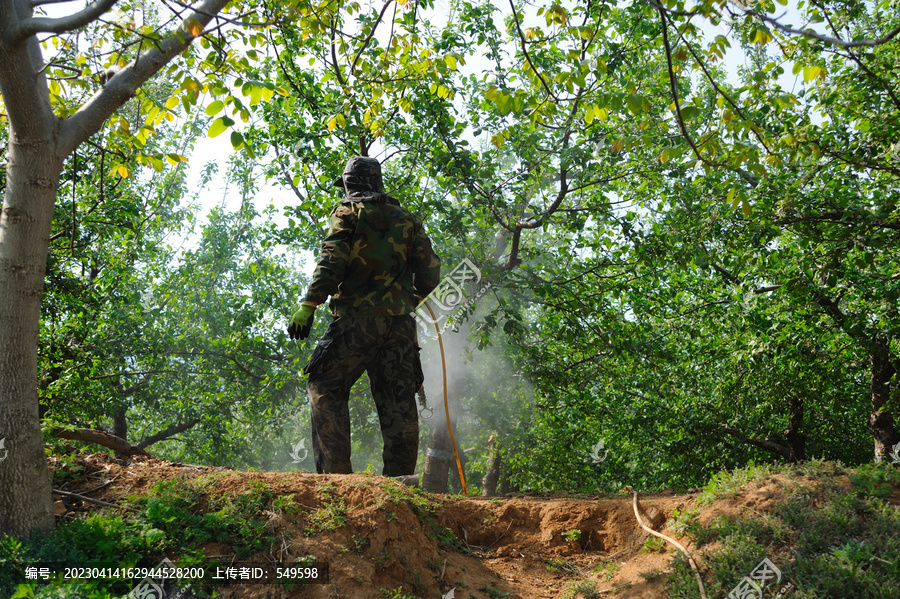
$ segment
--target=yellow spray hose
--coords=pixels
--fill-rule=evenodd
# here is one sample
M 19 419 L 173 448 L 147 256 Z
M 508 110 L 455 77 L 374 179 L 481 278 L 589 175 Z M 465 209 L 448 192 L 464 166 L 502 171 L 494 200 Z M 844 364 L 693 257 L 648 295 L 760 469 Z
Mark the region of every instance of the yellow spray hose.
M 427 300 L 423 301 L 430 314 L 436 330 L 440 348 L 443 376 L 443 388 L 444 402 L 447 426 L 455 458 L 462 487 L 465 495 L 468 495 L 463 470 L 451 426 L 448 402 L 447 377 L 446 364 L 444 351 L 440 329 L 438 326 L 436 316 Z

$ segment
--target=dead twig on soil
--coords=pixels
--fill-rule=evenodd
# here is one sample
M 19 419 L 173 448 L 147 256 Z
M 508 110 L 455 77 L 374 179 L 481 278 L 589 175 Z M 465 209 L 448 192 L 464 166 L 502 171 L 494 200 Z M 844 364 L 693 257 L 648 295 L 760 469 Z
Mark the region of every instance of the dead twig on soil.
M 86 495 L 94 493 L 112 484 L 115 480 L 119 478 L 118 474 L 111 479 L 105 482 L 98 486 L 86 491 L 81 492 L 84 495 Z
M 513 523 L 511 521 L 506 529 L 493 543 L 484 549 L 488 550 L 495 545 L 504 537 L 511 527 Z
M 619 589 L 627 587 L 631 585 L 631 583 L 625 583 L 623 584 L 611 587 L 610 588 L 597 591 L 597 594 L 601 594 L 613 592 L 617 591 Z
M 132 508 L 107 502 L 82 495 L 76 493 L 53 489 L 53 493 L 55 493 L 64 496 L 73 497 L 85 501 L 97 504 L 120 509 L 136 513 L 140 513 L 139 510 Z
M 708 599 L 699 569 L 694 559 L 683 545 L 671 538 L 663 534 L 656 531 L 645 525 L 640 515 L 638 507 L 638 492 L 633 489 L 633 510 L 638 523 L 644 530 L 650 534 L 663 539 L 678 548 L 686 557 L 693 571 L 698 584 L 702 599 Z

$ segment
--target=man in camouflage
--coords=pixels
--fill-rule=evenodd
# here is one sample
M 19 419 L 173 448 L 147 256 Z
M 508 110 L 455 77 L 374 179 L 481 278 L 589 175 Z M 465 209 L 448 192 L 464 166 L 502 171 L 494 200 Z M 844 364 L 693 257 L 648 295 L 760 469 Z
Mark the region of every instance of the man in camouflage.
M 345 189 L 345 196 L 331 212 L 329 229 L 306 297 L 300 309 L 293 315 L 288 331 L 292 339 L 308 337 L 316 307 L 331 296 L 330 307 L 334 318 L 303 371 L 309 375 L 308 392 L 312 415 L 312 443 L 317 473 L 352 473 L 349 410 L 349 390 L 365 370 L 368 374 L 379 417 L 384 442 L 383 459 L 386 477 L 413 474 L 417 458 L 418 428 L 415 394 L 422 382 L 413 312 L 420 297 L 425 297 L 439 284 L 440 264 L 420 219 L 383 191 L 380 163 L 373 158 L 352 157 L 334 185 Z

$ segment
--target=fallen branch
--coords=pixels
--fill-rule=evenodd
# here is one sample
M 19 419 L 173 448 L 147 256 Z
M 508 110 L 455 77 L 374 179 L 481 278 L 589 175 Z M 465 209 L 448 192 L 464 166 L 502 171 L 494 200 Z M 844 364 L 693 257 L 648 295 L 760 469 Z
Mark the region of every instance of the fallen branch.
M 114 482 L 119 476 L 117 474 L 116 476 L 100 485 L 89 490 L 83 492 L 85 495 L 94 493 L 108 486 Z
M 644 524 L 639 513 L 638 504 L 638 492 L 633 489 L 633 510 L 638 523 L 645 531 L 670 543 L 680 550 L 686 557 L 693 571 L 699 587 L 702 599 L 708 599 L 699 569 L 696 563 L 685 547 L 673 539 L 652 529 Z
M 119 505 L 88 497 L 78 494 L 70 492 L 53 489 L 53 493 L 65 496 L 79 499 L 85 501 L 101 505 L 120 509 L 136 513 L 140 513 L 139 510 L 125 506 Z

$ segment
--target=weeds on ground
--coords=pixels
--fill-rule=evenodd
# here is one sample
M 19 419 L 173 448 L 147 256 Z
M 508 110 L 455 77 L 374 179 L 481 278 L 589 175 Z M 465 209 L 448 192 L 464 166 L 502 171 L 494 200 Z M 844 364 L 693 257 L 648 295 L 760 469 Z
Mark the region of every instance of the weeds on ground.
M 505 599 L 511 596 L 511 593 L 507 592 L 502 592 L 495 586 L 490 587 L 486 586 L 480 588 L 479 590 L 487 594 L 490 599 Z
M 689 508 L 682 510 L 677 508 L 673 510 L 672 519 L 667 523 L 670 530 L 677 536 L 682 536 L 688 532 L 696 522 L 697 517 L 701 510 L 698 508 Z
M 582 531 L 579 529 L 571 529 L 567 531 L 560 534 L 567 542 L 576 542 L 581 539 Z
M 665 553 L 667 545 L 667 543 L 664 539 L 654 536 L 649 536 L 644 542 L 640 551 L 640 553 Z
M 572 574 L 581 571 L 581 567 L 572 560 L 550 558 L 546 560 L 546 570 L 553 572 L 564 572 Z
M 416 599 L 412 595 L 406 594 L 403 591 L 402 587 L 397 587 L 399 588 L 393 590 L 381 589 L 381 596 L 385 599 Z
M 347 521 L 348 506 L 343 498 L 338 498 L 327 501 L 321 508 L 314 511 L 309 514 L 309 520 L 310 526 L 306 527 L 304 532 L 307 536 L 311 536 L 321 531 L 328 531 L 335 530 L 345 525 Z
M 271 514 L 298 509 L 290 497 L 277 498 L 269 487 L 256 482 L 244 493 L 212 493 L 217 474 L 186 480 L 173 479 L 159 482 L 146 495 L 130 500 L 139 513 L 124 515 L 120 512 L 108 510 L 88 514 L 68 522 L 61 522 L 50 533 L 37 533 L 21 540 L 10 537 L 0 537 L 0 596 L 32 596 L 37 591 L 43 596 L 52 595 L 62 587 L 72 596 L 108 597 L 125 595 L 137 584 L 134 580 L 103 578 L 74 584 L 57 580 L 45 585 L 21 584 L 24 568 L 30 564 L 51 562 L 64 565 L 116 567 L 155 567 L 167 555 L 178 555 L 177 565 L 182 568 L 202 561 L 201 545 L 208 542 L 226 542 L 240 559 L 269 548 L 275 541 L 269 522 Z M 207 596 L 209 591 L 192 588 L 191 592 L 197 597 Z
M 612 580 L 621 568 L 621 566 L 611 561 L 606 561 L 598 564 L 593 567 L 593 571 L 599 574 L 603 577 L 604 581 L 608 582 Z
M 466 554 L 470 552 L 467 546 L 461 541 L 456 536 L 452 531 L 439 525 L 436 519 L 436 507 L 438 503 L 434 498 L 418 487 L 409 487 L 395 481 L 387 481 L 381 487 L 388 495 L 394 505 L 404 504 L 408 505 L 425 529 L 428 536 L 436 541 L 443 548 Z
M 849 474 L 854 493 L 848 493 L 845 483 L 838 476 L 849 473 L 839 464 L 818 461 L 780 468 L 786 475 L 814 477 L 816 484 L 800 481 L 786 487 L 784 497 L 773 505 L 770 513 L 747 514 L 737 518 L 719 518 L 705 526 L 691 525 L 688 532 L 700 549 L 700 561 L 705 564 L 708 596 L 726 596 L 754 571 L 765 557 L 781 572 L 780 580 L 773 575 L 765 589 L 767 597 L 790 584 L 792 599 L 842 599 L 849 597 L 864 599 L 896 599 L 900 594 L 900 507 L 885 502 L 882 498 L 900 479 L 900 474 L 889 463 L 863 466 Z M 775 469 L 751 468 L 714 477 L 705 493 L 714 496 L 735 491 L 739 481 L 761 480 Z M 674 560 L 675 572 L 669 577 L 670 595 L 673 599 L 686 599 L 697 595 L 696 583 L 687 562 L 679 553 Z M 714 541 L 717 545 L 715 552 L 704 548 Z
M 560 599 L 574 599 L 577 597 L 584 599 L 600 599 L 601 596 L 599 587 L 595 582 L 589 579 L 585 579 L 570 584 Z

